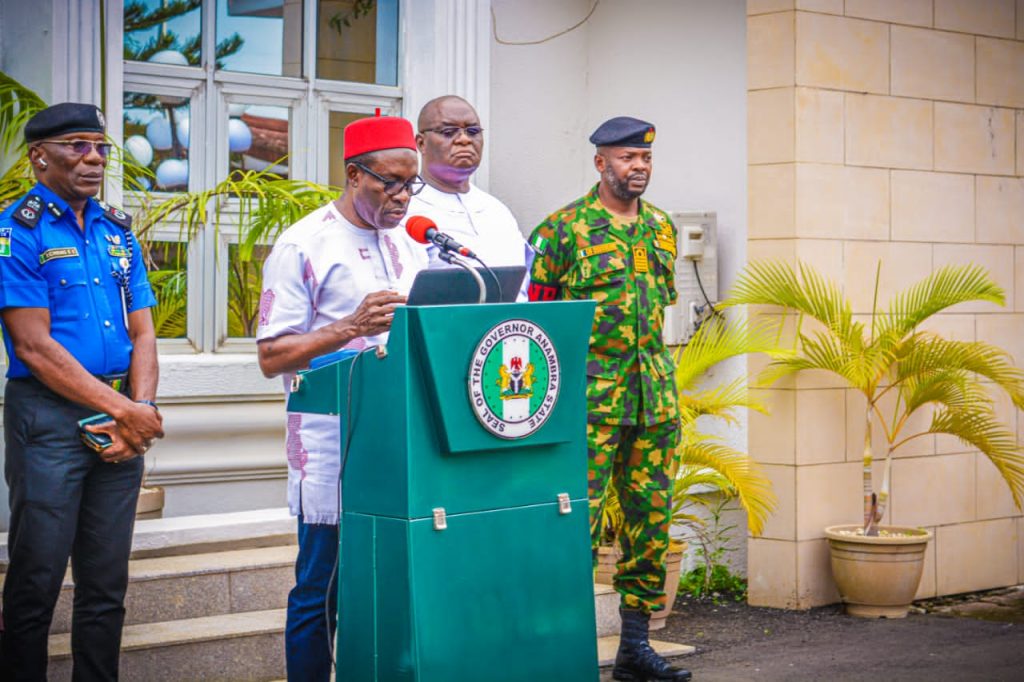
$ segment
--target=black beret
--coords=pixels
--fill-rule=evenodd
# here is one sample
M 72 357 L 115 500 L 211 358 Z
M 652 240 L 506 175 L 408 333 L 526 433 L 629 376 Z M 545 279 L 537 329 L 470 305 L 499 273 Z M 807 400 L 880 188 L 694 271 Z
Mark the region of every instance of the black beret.
M 43 109 L 30 118 L 24 129 L 26 144 L 73 132 L 88 132 L 105 133 L 105 118 L 101 110 L 95 105 L 82 103 L 64 102 Z
M 655 136 L 655 127 L 651 123 L 630 117 L 619 116 L 608 120 L 601 124 L 590 137 L 588 141 L 597 146 L 622 146 L 627 147 L 650 148 Z

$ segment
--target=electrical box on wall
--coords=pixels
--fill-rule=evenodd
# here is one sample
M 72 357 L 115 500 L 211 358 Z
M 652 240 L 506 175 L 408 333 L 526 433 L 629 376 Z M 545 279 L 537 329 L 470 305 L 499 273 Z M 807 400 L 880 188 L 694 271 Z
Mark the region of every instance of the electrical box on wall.
M 675 266 L 675 283 L 678 296 L 677 303 L 665 309 L 665 337 L 667 345 L 682 345 L 687 343 L 701 323 L 712 314 L 710 303 L 718 303 L 717 247 L 717 217 L 715 212 L 701 211 L 676 211 L 669 214 L 677 230 L 677 256 Z

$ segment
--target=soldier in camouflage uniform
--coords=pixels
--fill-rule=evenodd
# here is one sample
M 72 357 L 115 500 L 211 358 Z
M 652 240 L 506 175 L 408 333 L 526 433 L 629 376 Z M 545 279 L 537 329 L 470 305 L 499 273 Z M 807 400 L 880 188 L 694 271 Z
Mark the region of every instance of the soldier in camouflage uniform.
M 614 582 L 621 596 L 622 638 L 613 675 L 618 680 L 689 680 L 689 672 L 673 668 L 649 647 L 647 633 L 650 612 L 665 609 L 665 554 L 668 548 L 671 505 L 670 464 L 679 440 L 679 414 L 673 364 L 665 346 L 662 332 L 665 306 L 675 303 L 674 270 L 677 232 L 667 214 L 640 199 L 650 177 L 654 127 L 647 122 L 620 116 L 600 125 L 589 140 L 596 145 L 595 166 L 601 176 L 598 184 L 585 196 L 551 215 L 535 229 L 530 241 L 537 254 L 532 267 L 530 300 L 593 299 L 598 303 L 587 363 L 589 486 L 591 534 L 595 556 L 601 533 L 600 520 L 609 484 L 614 485 L 625 516 L 619 539 L 622 552 Z

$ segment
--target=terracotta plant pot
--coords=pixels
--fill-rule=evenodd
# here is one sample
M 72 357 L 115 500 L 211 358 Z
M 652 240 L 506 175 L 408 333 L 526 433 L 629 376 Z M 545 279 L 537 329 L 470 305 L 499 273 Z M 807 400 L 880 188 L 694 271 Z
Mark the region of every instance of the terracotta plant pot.
M 665 584 L 666 600 L 666 609 L 652 614 L 649 629 L 656 630 L 664 628 L 668 616 L 671 612 L 678 589 L 683 555 L 688 545 L 684 542 L 677 543 L 674 539 L 665 557 L 667 571 Z M 616 563 L 622 555 L 617 547 L 600 546 L 598 550 L 598 564 L 595 574 L 595 582 L 601 584 L 612 585 L 616 569 Z
M 843 531 L 856 531 L 860 525 L 843 525 L 826 528 L 825 533 L 829 543 L 833 575 L 848 614 L 861 617 L 905 618 L 916 594 L 923 570 L 924 554 L 932 533 L 924 529 L 894 526 L 879 526 L 880 536 L 847 535 Z
M 150 519 L 161 518 L 165 500 L 164 490 L 159 487 L 147 487 L 143 486 L 140 491 L 136 509 L 136 519 Z

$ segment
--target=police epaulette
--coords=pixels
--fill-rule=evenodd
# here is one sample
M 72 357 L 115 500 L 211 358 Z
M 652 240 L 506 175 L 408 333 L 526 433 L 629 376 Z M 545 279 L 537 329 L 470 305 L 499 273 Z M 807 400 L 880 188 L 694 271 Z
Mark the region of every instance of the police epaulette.
M 104 215 L 113 222 L 121 227 L 126 231 L 131 230 L 132 217 L 120 209 L 111 206 L 102 201 L 98 201 L 99 206 L 104 210 Z
M 41 197 L 35 194 L 28 194 L 14 210 L 12 217 L 15 221 L 28 228 L 35 228 L 41 215 L 43 204 Z

